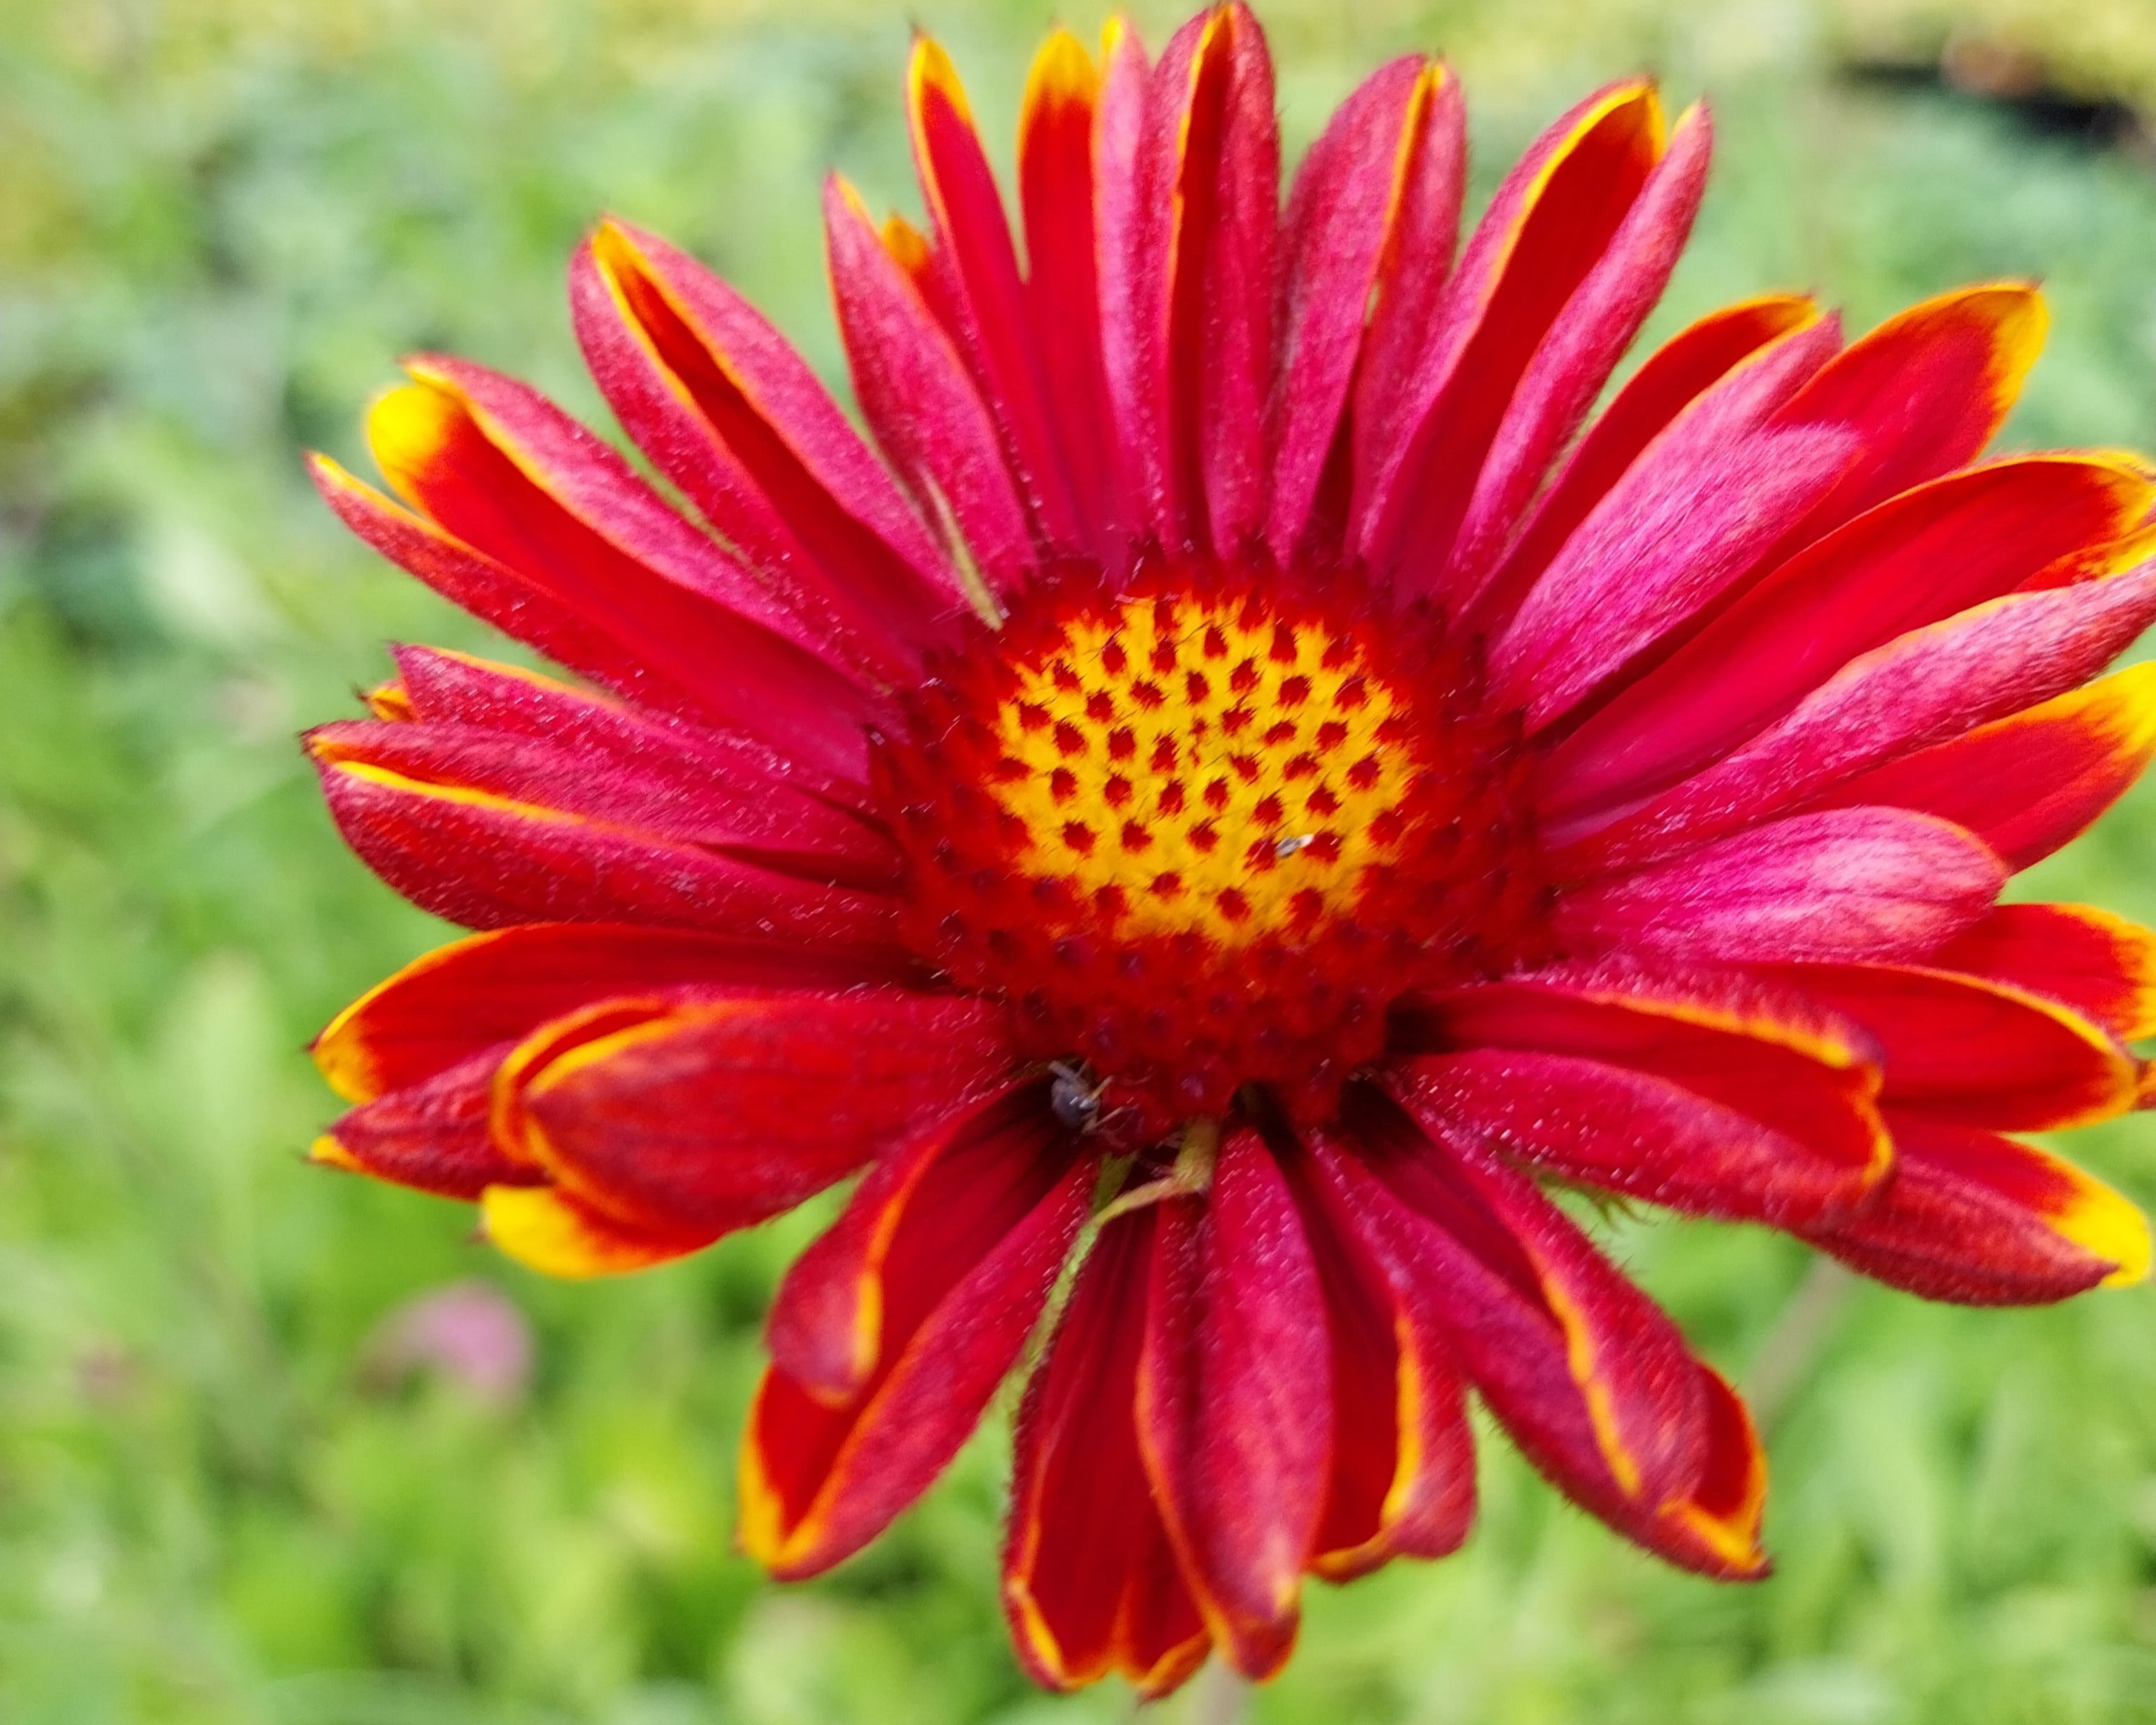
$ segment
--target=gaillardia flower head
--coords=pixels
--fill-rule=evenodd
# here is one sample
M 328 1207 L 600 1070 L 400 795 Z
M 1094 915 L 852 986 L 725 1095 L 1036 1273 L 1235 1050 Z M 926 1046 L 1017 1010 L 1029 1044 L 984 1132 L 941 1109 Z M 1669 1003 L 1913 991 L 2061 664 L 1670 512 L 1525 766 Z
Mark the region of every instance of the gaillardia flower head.
M 2044 316 L 2033 289 L 2002 282 L 1943 295 L 1853 341 L 1802 296 L 1753 299 L 1683 329 L 1587 417 L 1671 273 L 1702 190 L 1709 122 L 1620 84 L 1563 115 L 1510 173 L 1455 262 L 1464 153 L 1460 91 L 1440 64 L 1396 61 L 1348 98 L 1280 200 L 1273 85 L 1259 26 L 1236 4 L 1193 19 L 1154 60 L 1117 24 L 1099 58 L 1058 33 L 1034 64 L 1017 146 L 1020 247 L 946 56 L 917 43 L 907 93 L 928 224 L 876 223 L 843 182 L 826 196 L 831 285 L 870 447 L 772 326 L 678 250 L 608 221 L 573 262 L 575 327 L 606 398 L 699 523 L 532 391 L 465 362 L 421 358 L 368 424 L 395 500 L 319 461 L 330 503 L 371 544 L 577 679 L 408 647 L 366 718 L 308 739 L 341 831 L 393 887 L 478 933 L 423 958 L 340 1016 L 316 1053 L 353 1107 L 318 1147 L 321 1159 L 476 1204 L 501 1250 L 556 1274 L 619 1272 L 689 1253 L 860 1173 L 840 1215 L 784 1281 L 741 1464 L 742 1539 L 778 1575 L 807 1576 L 855 1552 L 936 1476 L 1041 1329 L 1019 1426 L 1003 1594 L 1020 1658 L 1043 1682 L 1173 1687 L 1210 1651 L 1261 1676 L 1289 1653 L 1302 1583 L 1453 1549 L 1473 1514 L 1469 1390 L 1557 1486 L 1631 1539 L 1709 1575 L 1758 1576 L 1764 1465 L 1743 1403 L 1548 1194 L 1556 1182 L 1786 1230 L 1898 1287 L 1970 1304 L 2046 1301 L 2146 1271 L 2147 1230 L 2123 1199 L 2022 1138 L 2134 1106 L 2133 1040 L 2156 1029 L 2156 938 L 2094 908 L 1995 901 L 2008 875 L 2056 849 L 2122 793 L 2156 746 L 2156 671 L 2097 675 L 2156 614 L 2150 470 L 2110 453 L 1979 458 L 2035 355 Z

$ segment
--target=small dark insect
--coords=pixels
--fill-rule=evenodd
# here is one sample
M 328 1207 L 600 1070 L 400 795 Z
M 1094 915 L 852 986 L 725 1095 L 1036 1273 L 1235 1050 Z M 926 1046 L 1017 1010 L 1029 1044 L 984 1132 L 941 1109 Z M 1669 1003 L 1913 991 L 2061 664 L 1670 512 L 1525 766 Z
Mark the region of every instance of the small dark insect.
M 1053 1078 L 1050 1096 L 1051 1110 L 1060 1125 L 1070 1132 L 1089 1136 L 1099 1131 L 1103 1119 L 1103 1097 L 1109 1081 L 1095 1079 L 1089 1067 L 1082 1064 L 1075 1065 L 1053 1061 L 1048 1069 Z

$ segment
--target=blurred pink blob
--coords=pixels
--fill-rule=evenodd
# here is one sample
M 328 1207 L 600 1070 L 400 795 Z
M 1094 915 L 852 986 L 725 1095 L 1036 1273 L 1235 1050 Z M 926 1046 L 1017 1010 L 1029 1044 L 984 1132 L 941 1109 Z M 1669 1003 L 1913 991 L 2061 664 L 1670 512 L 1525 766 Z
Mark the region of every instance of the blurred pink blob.
M 415 1296 L 387 1315 L 367 1341 L 362 1353 L 362 1376 L 378 1384 L 391 1384 L 420 1369 L 431 1371 L 490 1406 L 504 1407 L 520 1400 L 529 1382 L 534 1350 L 530 1327 L 518 1307 L 495 1286 L 481 1281 L 466 1279 Z

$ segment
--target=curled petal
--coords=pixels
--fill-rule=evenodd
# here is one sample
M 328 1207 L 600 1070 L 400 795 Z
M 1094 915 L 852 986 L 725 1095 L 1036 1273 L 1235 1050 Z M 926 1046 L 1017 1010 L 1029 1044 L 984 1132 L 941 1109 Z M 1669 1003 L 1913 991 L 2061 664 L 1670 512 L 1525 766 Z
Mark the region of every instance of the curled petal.
M 2128 1042 L 2156 1035 L 2156 932 L 2095 906 L 2066 904 L 2002 905 L 1933 956 L 1933 966 L 2008 984 L 2066 1004 Z
M 2009 870 L 1987 844 L 1952 820 L 1901 808 L 1854 807 L 1798 815 L 1757 827 L 1659 866 L 1576 891 L 1560 901 L 1556 925 L 1574 950 L 1604 949 L 1677 960 L 1886 959 L 1922 957 L 1981 917 L 1994 902 Z
M 609 997 L 698 986 L 747 993 L 786 990 L 839 990 L 865 983 L 900 980 L 891 969 L 807 947 L 624 924 L 536 923 L 475 934 L 424 955 L 345 1009 L 316 1040 L 310 1050 L 332 1090 L 361 1103 L 423 1081 L 496 1045 L 520 1041 L 546 1021 Z
M 1085 546 L 1065 465 L 1047 403 L 1015 251 L 1000 197 L 955 68 L 942 49 L 925 34 L 916 38 L 906 87 L 915 162 L 942 256 L 949 262 L 951 321 L 1045 544 L 1073 552 Z
M 1010 1062 L 996 1009 L 983 1003 L 875 988 L 839 995 L 616 999 L 551 1022 L 531 1035 L 505 1060 L 495 1086 L 495 1141 L 584 1202 L 634 1226 L 723 1231 L 752 1224 L 797 1204 L 993 1083 Z
M 1360 1091 L 1343 1114 L 1341 1141 L 1313 1134 L 1312 1160 L 1378 1254 L 1397 1266 L 1441 1317 L 1470 1377 L 1529 1459 L 1583 1506 L 1670 1560 L 1732 1579 L 1764 1574 L 1756 1531 L 1763 1466 L 1747 1423 L 1732 1420 L 1719 1380 L 1690 1356 L 1674 1326 L 1525 1179 L 1464 1141 L 1439 1146 L 1380 1098 Z
M 663 844 L 696 845 L 783 872 L 875 891 L 895 886 L 900 862 L 886 836 L 850 812 L 754 770 L 730 773 L 716 768 L 709 756 L 667 748 L 663 735 L 628 749 L 497 731 L 489 726 L 418 720 L 343 721 L 319 726 L 306 735 L 307 751 L 320 768 L 357 768 L 429 786 L 439 795 L 463 794 L 538 809 L 604 829 L 639 833 Z
M 870 698 L 851 674 L 824 662 L 829 644 L 636 478 L 619 457 L 525 387 L 463 362 L 434 358 L 410 362 L 414 382 L 378 398 L 367 418 L 369 449 L 395 489 L 441 529 L 599 632 L 726 720 L 819 762 L 853 761 L 860 743 L 844 733 L 872 710 Z
M 1898 1150 L 1895 1175 L 1877 1204 L 1828 1229 L 1807 1232 L 1807 1239 L 1865 1274 L 1932 1299 L 1979 1305 L 2025 1305 L 2053 1302 L 2098 1285 L 2132 1284 L 2147 1276 L 2151 1256 L 2149 1227 L 2139 1210 L 2123 1196 L 2065 1160 L 1998 1134 L 1900 1113 L 1892 1118 Z
M 723 282 L 657 237 L 610 219 L 596 228 L 572 266 L 572 305 L 579 340 L 600 388 L 627 429 L 663 472 L 791 605 L 850 646 L 854 660 L 886 675 L 917 667 L 919 646 L 942 635 L 942 614 L 965 604 L 954 570 L 815 376 L 785 339 Z
M 1457 82 L 1443 65 L 1407 56 L 1382 67 L 1343 102 L 1297 171 L 1286 219 L 1279 336 L 1282 353 L 1273 374 L 1274 480 L 1266 537 L 1276 557 L 1286 562 L 1301 546 L 1337 451 L 1374 295 L 1391 255 L 1403 246 L 1418 169 L 1435 141 L 1440 163 L 1457 168 L 1457 156 L 1426 134 L 1459 131 L 1460 102 Z M 1450 232 L 1435 282 L 1417 281 L 1415 290 L 1436 290 L 1450 262 Z M 1449 197 L 1441 187 L 1437 195 L 1453 208 L 1448 225 L 1457 223 L 1457 174 Z
M 1582 102 L 1551 127 L 1507 177 L 1474 234 L 1417 352 L 1398 356 L 1408 365 L 1404 380 L 1358 416 L 1352 517 L 1353 548 L 1378 570 L 1407 569 L 1410 586 L 1426 590 L 1444 567 L 1483 459 L 1518 381 L 1559 313 L 1607 248 L 1665 148 L 1664 118 L 1651 85 L 1628 82 Z
M 728 664 L 725 649 L 703 654 L 696 644 L 726 624 L 690 624 L 661 651 L 647 652 L 647 621 L 631 603 L 617 611 L 588 607 L 575 591 L 556 591 L 466 544 L 423 516 L 393 501 L 323 456 L 310 457 L 310 475 L 330 506 L 359 537 L 457 605 L 555 660 L 660 713 L 726 726 L 738 709 L 729 691 L 713 684 Z M 762 737 L 790 757 L 856 783 L 865 777 L 865 759 L 856 730 L 846 736 L 844 700 L 837 709 L 838 730 L 829 712 L 796 729 L 774 728 L 770 721 L 789 710 L 783 698 L 762 710 L 762 723 L 732 726 Z M 752 640 L 745 692 L 752 706 L 766 673 L 785 674 L 777 665 L 758 660 Z M 676 614 L 700 602 L 669 594 L 656 599 L 653 610 Z
M 744 1437 L 740 1481 L 742 1546 L 781 1578 L 798 1579 L 829 1567 L 865 1544 L 941 1471 L 963 1441 L 1030 1334 L 1085 1216 L 1097 1169 L 1092 1158 L 1074 1154 L 1034 1085 L 933 1126 L 876 1164 L 833 1228 L 793 1266 L 771 1315 L 773 1363 L 764 1377 Z
M 1704 105 L 1696 105 L 1680 117 L 1664 150 L 1602 255 L 1570 298 L 1520 377 L 1477 478 L 1441 584 L 1462 605 L 1471 604 L 1496 565 L 1525 509 L 1659 299 L 1682 249 L 1704 189 L 1712 146 L 1712 126 Z
M 808 797 L 858 814 L 864 800 L 864 786 L 791 760 L 756 737 L 653 713 L 529 670 L 444 649 L 400 644 L 392 649 L 398 670 L 397 711 L 375 714 L 384 719 L 468 725 L 578 748 L 605 764 L 647 768 L 662 760 L 685 774 L 769 788 L 786 799 Z
M 1270 372 L 1279 151 L 1271 65 L 1260 27 L 1241 0 L 1230 0 L 1193 18 L 1169 41 L 1152 74 L 1135 165 L 1140 193 L 1128 313 L 1137 453 L 1152 532 L 1165 545 L 1235 551 L 1259 531 L 1267 507 L 1265 415 Z
M 856 396 L 876 439 L 961 569 L 962 579 L 999 593 L 1016 590 L 1034 559 L 1026 516 L 988 412 L 947 330 L 932 308 L 915 276 L 887 249 L 857 191 L 835 177 L 827 184 L 824 203 L 829 274 Z M 967 589 L 978 607 L 989 604 L 988 593 Z
M 474 1203 L 490 1185 L 537 1183 L 542 1178 L 510 1158 L 495 1145 L 490 1130 L 493 1079 L 507 1045 L 484 1047 L 451 1065 L 381 1089 L 336 1122 L 310 1150 L 312 1161 L 442 1196 Z
M 1458 1362 L 1439 1322 L 1409 1279 L 1363 1240 L 1354 1217 L 1299 1153 L 1285 1165 L 1325 1294 L 1327 1327 L 1332 1345 L 1332 1437 L 1330 1476 L 1310 1569 L 1336 1583 L 1368 1573 L 1398 1555 L 1434 1559 L 1458 1548 L 1471 1526 L 1476 1503 L 1474 1455 Z
M 1682 980 L 1612 969 L 1576 969 L 1461 990 L 1425 1004 L 1409 1021 L 1402 1048 L 1421 1050 L 1399 1094 L 1433 1132 L 1458 1126 L 1573 1178 L 1683 1209 L 1785 1224 L 1840 1212 L 1861 1202 L 1887 1172 L 1892 1145 L 1874 1106 L 1881 1084 L 1878 1045 L 1856 1024 L 1797 992 L 1712 973 Z
M 1132 1320 L 1143 1308 L 1161 1205 L 1122 1215 L 1104 1227 L 1081 1273 L 1044 1361 L 1031 1379 L 1017 1424 L 1009 1538 L 1004 1562 L 1003 1596 L 1016 1651 L 1030 1674 L 1049 1688 L 1073 1690 L 1115 1671 L 1148 1698 L 1171 1692 L 1201 1665 L 1212 1643 L 1168 1538 L 1140 1455 L 1134 1416 L 1143 1326 Z
M 1162 1203 L 1149 1284 L 1137 1397 L 1138 1442 L 1154 1496 L 1200 1610 L 1224 1656 L 1248 1676 L 1269 1676 L 1287 1659 L 1298 1627 L 1301 1577 L 1313 1555 L 1332 1460 L 1330 1356 L 1325 1307 L 1312 1256 L 1285 1180 L 1255 1131 L 1234 1129 L 1222 1147 L 1209 1193 Z
M 2010 1131 L 2061 1129 L 2109 1118 L 2136 1105 L 2135 1063 L 2107 1031 L 2070 1008 L 2020 988 L 1931 967 L 1879 964 L 1816 964 L 1755 968 L 1866 1027 L 1884 1051 L 1882 1103 L 1940 1120 Z

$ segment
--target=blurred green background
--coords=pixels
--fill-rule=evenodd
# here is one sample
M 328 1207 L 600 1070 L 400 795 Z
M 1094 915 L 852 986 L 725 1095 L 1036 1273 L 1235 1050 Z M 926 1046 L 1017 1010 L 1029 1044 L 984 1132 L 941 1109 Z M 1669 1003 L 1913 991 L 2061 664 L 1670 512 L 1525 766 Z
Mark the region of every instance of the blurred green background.
M 403 351 L 441 346 L 526 375 L 592 414 L 566 322 L 560 273 L 581 228 L 608 208 L 673 235 L 737 280 L 838 377 L 814 208 L 819 176 L 841 164 L 878 200 L 912 207 L 897 100 L 907 14 L 865 0 L 4 0 L 0 13 L 0 1717 L 13 1724 L 402 1725 L 1116 1720 L 1127 1693 L 1040 1697 L 1014 1671 L 993 1601 L 1004 1440 L 994 1421 L 943 1485 L 873 1552 L 814 1586 L 774 1589 L 729 1550 L 732 1455 L 772 1280 L 814 1218 L 799 1218 L 664 1271 L 602 1286 L 549 1286 L 473 1245 L 467 1211 L 305 1167 L 302 1147 L 334 1110 L 300 1049 L 336 1006 L 444 933 L 373 881 L 336 841 L 293 739 L 382 674 L 390 639 L 488 647 L 482 633 L 343 536 L 300 479 L 305 446 L 359 464 L 358 417 Z M 1726 1371 L 1770 1389 L 1776 1579 L 1727 1590 L 1659 1569 L 1556 1499 L 1500 1444 L 1486 1445 L 1482 1522 L 1463 1555 L 1312 1597 L 1302 1649 L 1282 1681 L 1248 1697 L 1208 1676 L 1163 1719 L 1856 1725 L 2156 1721 L 2156 1291 L 2146 1287 L 2037 1313 L 1973 1314 L 1805 1279 L 1804 1253 L 1754 1232 L 1625 1222 L 1613 1243 Z M 2050 285 L 2054 336 L 2008 442 L 2156 444 L 2156 196 L 2142 136 L 2102 146 L 1921 75 L 1936 63 L 2034 68 L 2077 99 L 2156 96 L 2156 9 L 2143 0 L 2056 7 L 1817 0 L 1283 0 L 1269 7 L 1291 148 L 1381 54 L 1440 46 L 1468 82 L 1481 193 L 1531 133 L 1587 87 L 1644 65 L 1719 104 L 1718 176 L 1658 331 L 1719 300 L 1776 285 L 1819 290 L 1860 326 L 1961 280 L 2026 273 Z M 1024 65 L 1050 0 L 920 0 L 920 18 L 953 48 L 1004 159 Z M 2141 795 L 2031 888 L 2156 916 L 2156 796 Z M 2156 1127 L 2132 1122 L 2077 1140 L 2076 1154 L 2156 1203 Z M 1173 13 L 1149 3 L 1139 17 L 1157 44 Z M 1853 57 L 1903 72 L 1852 79 Z

